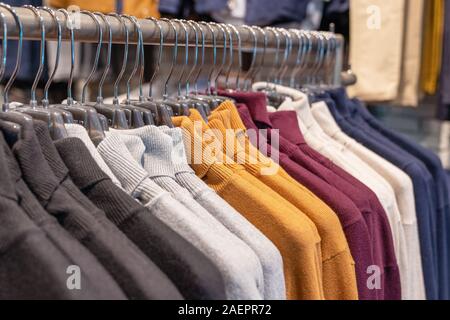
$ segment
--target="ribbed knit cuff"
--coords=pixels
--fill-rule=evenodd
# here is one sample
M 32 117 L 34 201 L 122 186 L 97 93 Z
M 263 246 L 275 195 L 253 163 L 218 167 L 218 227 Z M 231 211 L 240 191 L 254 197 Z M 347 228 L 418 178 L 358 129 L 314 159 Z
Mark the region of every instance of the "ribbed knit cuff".
M 118 135 L 112 135 L 107 137 L 99 144 L 98 149 L 99 152 L 105 161 L 120 181 L 128 194 L 133 195 L 137 193 L 144 198 L 140 199 L 142 201 L 151 201 L 155 197 L 162 193 L 162 189 L 148 179 L 149 175 L 148 174 L 133 157 L 124 143 Z M 137 136 L 133 138 L 140 140 Z
M 68 133 L 69 137 L 74 137 L 80 139 L 84 144 L 95 161 L 101 169 L 102 171 L 106 173 L 117 186 L 122 187 L 119 181 L 115 176 L 99 154 L 95 146 L 91 140 L 86 130 L 83 126 L 76 124 L 65 124 L 65 127 Z

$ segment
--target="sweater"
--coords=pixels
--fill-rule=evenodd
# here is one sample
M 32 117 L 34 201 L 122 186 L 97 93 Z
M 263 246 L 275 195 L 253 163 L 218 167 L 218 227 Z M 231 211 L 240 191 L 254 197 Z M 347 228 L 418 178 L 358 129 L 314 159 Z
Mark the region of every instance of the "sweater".
M 54 143 L 64 162 L 68 168 L 73 181 L 80 189 L 95 205 L 104 210 L 109 219 L 115 223 L 140 249 L 166 273 L 186 299 L 225 299 L 225 295 L 223 281 L 219 272 L 205 256 L 182 237 L 171 229 L 159 219 L 152 215 L 150 210 L 153 208 L 157 210 L 164 207 L 156 202 L 149 209 L 145 208 L 115 185 L 111 180 L 98 166 L 83 143 L 78 138 L 67 138 Z
M 277 247 L 282 255 L 287 294 L 288 299 L 301 299 L 311 300 L 324 299 L 322 280 L 322 274 L 320 244 L 320 237 L 314 224 L 300 212 L 293 209 L 278 195 L 271 189 L 246 172 L 244 168 L 237 166 L 227 166 L 219 161 L 208 152 L 203 152 L 209 146 L 203 141 L 198 141 L 200 133 L 195 131 L 193 122 L 188 117 L 174 117 L 173 121 L 175 125 L 183 129 L 183 139 L 191 165 L 197 175 L 201 178 L 225 200 L 269 238 Z M 200 146 L 202 151 L 201 161 L 194 161 L 194 145 Z
M 369 240 L 371 236 L 362 214 L 345 195 L 341 194 L 342 184 L 335 185 L 337 189 L 333 193 L 334 197 L 328 197 L 329 202 L 336 212 L 341 224 L 353 258 L 355 262 L 358 285 L 358 291 L 359 299 L 364 300 L 376 300 L 378 295 L 376 290 L 370 290 L 367 286 L 367 268 L 374 264 L 372 253 L 373 242 Z M 211 117 L 219 119 L 224 123 L 228 122 L 228 126 L 239 132 L 243 132 L 242 137 L 242 147 L 249 149 L 251 148 L 251 143 L 246 135 L 246 129 L 240 118 L 236 107 L 230 103 L 224 103 L 216 109 Z M 310 161 L 302 161 L 300 164 L 323 179 L 330 184 L 343 179 L 326 170 L 328 169 Z M 286 154 L 290 157 L 298 153 L 291 146 Z M 283 119 L 283 124 L 290 133 L 294 129 L 289 127 L 289 122 Z M 363 212 L 369 215 L 368 220 L 372 219 L 372 213 L 366 210 Z M 279 145 L 286 148 L 286 142 Z M 294 161 L 298 159 L 293 157 Z M 297 120 L 295 115 L 295 122 Z M 280 132 L 282 136 L 282 129 Z
M 123 140 L 116 135 L 109 135 L 99 144 L 98 149 L 104 159 L 129 194 L 134 194 L 143 204 L 151 206 L 153 202 L 160 202 L 166 204 L 166 210 L 155 210 L 153 213 L 188 240 L 207 255 L 220 271 L 224 281 L 227 298 L 232 300 L 253 299 L 262 299 L 263 285 L 262 269 L 259 261 L 254 253 L 244 243 L 232 242 L 235 246 L 229 246 L 230 239 L 217 232 L 211 225 L 175 199 L 149 178 L 149 174 L 135 160 L 127 148 Z M 139 137 L 125 136 L 129 139 L 134 139 L 133 145 L 143 144 Z

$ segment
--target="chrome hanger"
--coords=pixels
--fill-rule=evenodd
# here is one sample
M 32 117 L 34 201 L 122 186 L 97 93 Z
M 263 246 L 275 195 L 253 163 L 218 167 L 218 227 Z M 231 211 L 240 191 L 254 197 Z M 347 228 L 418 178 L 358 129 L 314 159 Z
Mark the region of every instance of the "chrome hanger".
M 259 31 L 263 36 L 263 45 L 262 52 L 261 61 L 258 67 L 254 68 L 254 70 L 249 76 L 251 82 L 253 83 L 255 80 L 255 79 L 260 72 L 263 67 L 264 67 L 266 52 L 268 43 L 268 39 L 267 34 L 265 30 L 258 26 L 251 27 Z
M 66 25 L 69 26 L 71 54 L 70 56 L 71 60 L 70 72 L 67 89 L 67 96 L 66 103 L 51 105 L 48 107 L 70 112 L 74 120 L 74 123 L 84 126 L 93 141 L 100 141 L 105 137 L 104 130 L 108 128 L 102 125 L 100 115 L 91 107 L 75 103 L 72 94 L 72 86 L 74 73 L 75 57 L 75 50 L 74 23 L 67 23 L 71 21 L 71 17 L 67 10 L 63 9 L 56 10 L 62 13 L 65 18 Z
M 3 97 L 2 110 L 0 113 L 0 126 L 7 142 L 12 145 L 19 140 L 26 137 L 33 132 L 33 121 L 31 117 L 25 114 L 9 110 L 9 91 L 13 84 L 20 69 L 22 53 L 23 37 L 23 26 L 21 21 L 14 8 L 4 3 L 0 3 L 0 7 L 6 9 L 13 17 L 19 32 L 16 63 L 12 73 L 4 89 Z M 3 75 L 6 65 L 7 44 L 3 49 L 2 65 L 3 63 L 5 65 L 1 67 Z M 7 40 L 7 26 L 3 17 L 3 36 L 4 34 L 3 45 Z
M 247 83 L 255 64 L 257 56 L 257 53 L 258 45 L 256 32 L 250 26 L 244 25 L 243 28 L 247 29 L 252 34 L 253 40 L 252 59 L 251 64 L 243 80 L 244 84 L 243 90 L 248 92 L 248 88 Z
M 241 37 L 239 32 L 235 26 L 230 24 L 227 24 L 234 32 L 238 40 L 238 71 L 236 76 L 235 89 L 236 90 L 240 90 L 240 76 L 242 68 L 242 46 Z M 228 72 L 227 77 L 227 81 L 226 81 L 228 84 L 228 77 L 231 75 Z M 231 52 L 230 50 L 231 53 L 232 49 L 230 46 Z M 231 62 L 233 65 L 233 60 Z
M 49 128 L 50 134 L 54 140 L 60 139 L 68 136 L 65 126 L 64 118 L 62 112 L 56 109 L 50 109 L 39 106 L 36 96 L 36 89 L 43 72 L 45 63 L 46 31 L 43 19 L 38 9 L 32 6 L 27 5 L 23 7 L 32 11 L 39 21 L 41 39 L 40 40 L 40 53 L 38 70 L 31 88 L 31 97 L 28 105 L 23 105 L 15 109 L 17 112 L 21 112 L 29 115 L 34 119 L 40 120 L 45 122 Z
M 87 78 L 83 86 L 82 93 L 81 105 L 87 105 L 93 107 L 98 113 L 103 115 L 107 118 L 108 122 L 108 126 L 117 129 L 128 129 L 128 123 L 126 113 L 121 108 L 109 105 L 107 106 L 102 103 L 94 102 L 86 103 L 86 95 L 88 86 L 97 70 L 102 46 L 103 38 L 103 32 L 102 27 L 99 20 L 98 21 L 97 15 L 101 17 L 104 14 L 97 12 L 93 13 L 84 10 L 80 12 L 91 17 L 95 23 L 98 34 L 98 42 L 93 66 L 90 73 Z M 128 45 L 128 31 L 126 34 L 126 41 Z M 106 24 L 108 31 L 110 31 L 110 25 Z

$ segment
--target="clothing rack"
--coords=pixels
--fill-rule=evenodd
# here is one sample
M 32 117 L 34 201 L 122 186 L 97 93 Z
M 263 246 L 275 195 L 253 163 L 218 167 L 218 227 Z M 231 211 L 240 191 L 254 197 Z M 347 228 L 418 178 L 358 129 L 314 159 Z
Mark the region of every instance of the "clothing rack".
M 274 32 L 270 32 L 265 29 L 264 33 L 246 26 L 236 26 L 233 33 L 233 42 L 234 50 L 238 50 L 238 34 L 240 38 L 242 52 L 250 52 L 254 47 L 256 34 L 257 52 L 262 52 L 264 40 L 268 40 L 265 49 L 266 53 L 275 52 L 277 48 L 281 51 L 286 49 L 286 37 L 281 34 L 277 37 Z M 71 14 L 75 26 L 73 30 L 76 42 L 98 43 L 98 27 L 95 21 L 88 15 L 80 11 Z M 20 7 L 12 7 L 18 15 L 23 27 L 23 40 L 40 40 L 40 26 L 38 17 L 28 8 Z M 147 19 L 137 19 L 142 31 L 144 45 L 159 45 L 159 30 L 154 21 Z M 334 34 L 336 47 L 335 52 L 333 79 L 335 84 L 340 84 L 343 61 L 344 38 L 338 34 Z M 125 42 L 125 33 L 122 23 L 111 15 L 108 19 L 112 32 L 112 43 L 121 44 Z M 52 16 L 47 12 L 40 10 L 45 28 L 46 40 L 57 40 L 57 26 Z M 0 6 L 0 12 L 5 13 L 5 20 L 8 30 L 8 39 L 19 39 L 19 29 L 12 14 Z M 164 46 L 173 46 L 176 36 L 170 24 L 163 20 L 159 20 L 164 36 Z M 62 41 L 70 41 L 70 24 L 64 13 L 54 10 L 61 23 Z M 138 33 L 130 19 L 123 19 L 129 31 L 129 44 L 137 44 Z M 198 25 L 204 31 L 205 47 L 213 47 L 213 38 L 211 32 L 205 24 Z M 216 28 L 216 48 L 223 48 L 224 38 L 223 33 Z M 183 48 L 185 42 L 185 33 L 178 27 L 178 45 Z M 188 27 L 189 47 L 195 46 L 195 33 Z M 285 30 L 290 34 L 292 41 L 292 47 L 298 47 L 298 38 L 292 30 Z M 319 41 L 316 37 L 312 42 L 311 54 L 318 54 Z M 103 34 L 106 34 L 106 25 L 99 19 Z M 295 54 L 291 54 L 288 64 L 295 63 Z M 108 39 L 104 35 L 102 43 L 107 43 Z

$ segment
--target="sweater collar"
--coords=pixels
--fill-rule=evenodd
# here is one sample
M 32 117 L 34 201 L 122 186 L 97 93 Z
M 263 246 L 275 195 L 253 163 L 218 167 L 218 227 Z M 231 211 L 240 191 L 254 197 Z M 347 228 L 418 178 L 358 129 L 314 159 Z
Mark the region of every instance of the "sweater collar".
M 246 105 L 250 113 L 251 117 L 258 127 L 263 128 L 268 128 L 272 127 L 267 110 L 267 98 L 265 93 L 259 92 L 243 92 L 239 91 L 229 92 L 225 91 L 223 94 L 234 99 L 238 102 Z
M 298 145 L 305 144 L 306 142 L 300 129 L 298 121 L 296 111 L 279 111 L 274 113 L 270 114 L 270 119 L 273 125 L 280 133 L 280 135 L 292 143 Z
M 48 127 L 45 122 L 36 120 L 34 120 L 33 123 L 37 139 L 40 145 L 44 156 L 52 170 L 55 175 L 61 182 L 68 176 L 69 172 L 67 168 L 58 153 L 54 145 L 49 132 Z

